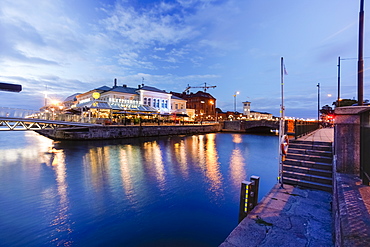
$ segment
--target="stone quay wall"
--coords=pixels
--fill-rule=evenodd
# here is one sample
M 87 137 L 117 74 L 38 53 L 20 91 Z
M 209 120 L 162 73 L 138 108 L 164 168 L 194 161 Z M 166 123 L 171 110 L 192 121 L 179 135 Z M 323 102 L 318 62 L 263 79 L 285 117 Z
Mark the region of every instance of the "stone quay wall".
M 41 130 L 36 132 L 49 138 L 56 140 L 87 140 L 110 139 L 117 139 L 139 137 L 168 136 L 166 135 L 180 135 L 197 134 L 206 133 L 217 132 L 221 130 L 221 124 L 213 124 L 211 125 L 182 125 L 160 126 L 102 126 L 83 128 L 58 129 L 50 130 Z

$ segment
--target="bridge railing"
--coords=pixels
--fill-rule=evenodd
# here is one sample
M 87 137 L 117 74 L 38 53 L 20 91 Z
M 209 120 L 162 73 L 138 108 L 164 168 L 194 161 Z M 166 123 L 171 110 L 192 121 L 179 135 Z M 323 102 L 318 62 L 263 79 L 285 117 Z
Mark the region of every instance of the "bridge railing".
M 25 118 L 38 113 L 38 111 L 25 109 L 12 108 L 6 107 L 0 107 L 0 117 L 12 117 L 21 118 Z
M 294 133 L 295 139 L 296 139 L 309 133 L 319 128 L 320 128 L 320 123 L 317 121 L 312 121 L 298 120 L 294 120 Z

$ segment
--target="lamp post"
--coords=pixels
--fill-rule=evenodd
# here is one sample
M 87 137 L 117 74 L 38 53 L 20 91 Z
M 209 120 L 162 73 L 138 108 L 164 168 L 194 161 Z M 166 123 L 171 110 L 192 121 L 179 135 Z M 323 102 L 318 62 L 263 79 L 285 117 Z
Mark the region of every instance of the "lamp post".
M 320 120 L 320 83 L 317 84 L 318 90 L 318 114 L 317 112 L 318 116 L 318 123 Z
M 234 95 L 233 94 L 234 98 L 234 112 L 236 112 L 236 97 L 239 93 L 239 91 L 236 91 Z

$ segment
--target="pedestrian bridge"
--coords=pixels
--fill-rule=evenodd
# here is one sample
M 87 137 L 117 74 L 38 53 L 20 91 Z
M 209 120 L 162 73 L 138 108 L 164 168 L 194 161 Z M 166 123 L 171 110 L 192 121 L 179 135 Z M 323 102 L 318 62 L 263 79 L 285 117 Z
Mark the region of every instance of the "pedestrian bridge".
M 101 125 L 86 123 L 74 122 L 60 121 L 52 120 L 48 120 L 29 118 L 24 118 L 6 117 L 0 116 L 0 131 L 20 131 L 35 130 L 52 129 L 63 128 L 86 127 L 99 126 Z

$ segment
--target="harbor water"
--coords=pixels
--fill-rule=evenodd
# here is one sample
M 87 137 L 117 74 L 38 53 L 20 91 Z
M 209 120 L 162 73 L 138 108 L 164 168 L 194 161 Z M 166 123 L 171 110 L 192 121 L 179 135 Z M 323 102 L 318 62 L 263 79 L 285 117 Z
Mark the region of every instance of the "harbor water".
M 229 133 L 213 133 L 200 135 L 137 139 L 94 141 L 69 141 L 55 142 L 32 131 L 5 131 L 0 133 L 0 246 L 218 246 L 238 224 L 240 183 L 254 175 L 260 176 L 260 199 L 276 184 L 278 173 L 278 140 L 276 136 Z

